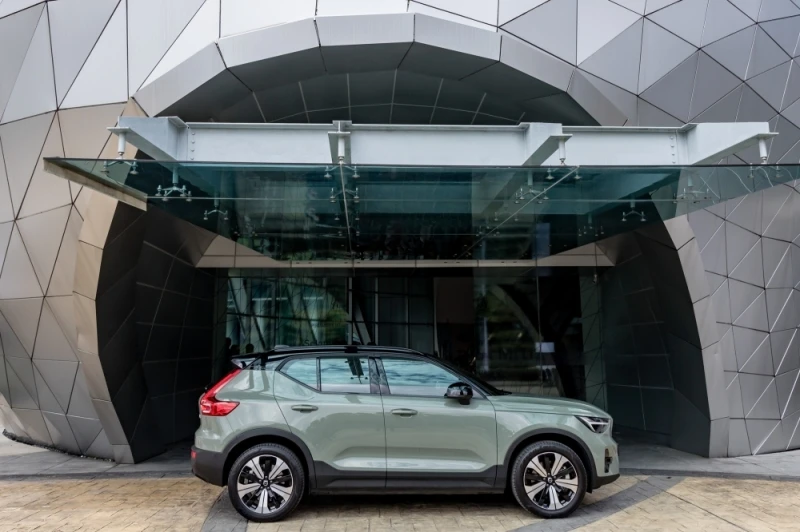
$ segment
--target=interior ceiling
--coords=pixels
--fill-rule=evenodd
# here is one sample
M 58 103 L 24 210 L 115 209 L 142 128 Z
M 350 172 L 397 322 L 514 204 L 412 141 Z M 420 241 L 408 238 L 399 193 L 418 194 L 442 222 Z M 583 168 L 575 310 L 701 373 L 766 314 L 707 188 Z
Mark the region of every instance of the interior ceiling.
M 177 115 L 187 121 L 211 121 L 242 123 L 264 122 L 271 123 L 329 123 L 335 120 L 348 120 L 358 124 L 513 125 L 522 122 L 550 122 L 568 125 L 597 125 L 596 121 L 566 93 L 543 84 L 544 91 L 529 94 L 530 99 L 518 99 L 491 93 L 476 87 L 468 82 L 395 69 L 364 72 L 329 74 L 246 94 L 233 104 L 217 110 L 212 106 L 177 105 L 166 110 L 161 115 Z

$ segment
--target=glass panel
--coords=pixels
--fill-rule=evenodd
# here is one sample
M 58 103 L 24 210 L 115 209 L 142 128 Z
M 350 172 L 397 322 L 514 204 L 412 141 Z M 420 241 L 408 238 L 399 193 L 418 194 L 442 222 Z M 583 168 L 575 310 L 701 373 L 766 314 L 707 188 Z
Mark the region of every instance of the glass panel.
M 288 361 L 281 369 L 281 372 L 304 384 L 314 389 L 318 389 L 317 382 L 317 358 L 303 358 Z
M 359 259 L 365 261 L 400 260 L 530 260 L 547 257 L 605 238 L 799 178 L 800 168 L 796 165 L 664 167 L 416 167 L 288 165 L 65 159 L 47 159 L 96 182 L 120 185 L 172 214 L 279 261 Z
M 346 393 L 370 393 L 370 385 L 368 363 L 368 358 L 351 356 L 353 357 L 326 357 L 320 358 L 320 375 L 321 391 L 325 392 Z
M 404 359 L 399 359 L 383 357 L 382 361 L 384 370 L 391 394 L 398 395 L 437 397 L 443 397 L 448 387 L 452 384 L 459 381 L 458 377 L 452 373 L 434 364 L 425 361 Z

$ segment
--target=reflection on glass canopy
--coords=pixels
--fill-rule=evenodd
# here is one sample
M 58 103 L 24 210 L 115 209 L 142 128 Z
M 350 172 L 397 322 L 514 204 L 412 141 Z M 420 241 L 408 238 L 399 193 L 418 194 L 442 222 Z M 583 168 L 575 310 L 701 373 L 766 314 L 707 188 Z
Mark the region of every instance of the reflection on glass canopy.
M 378 260 L 521 260 L 547 257 L 615 235 L 799 178 L 800 168 L 796 165 L 651 167 L 422 167 L 290 165 L 63 159 L 47 159 L 52 163 L 100 184 L 112 182 L 145 197 L 147 202 L 191 223 L 231 239 L 277 260 L 322 260 L 345 259 Z

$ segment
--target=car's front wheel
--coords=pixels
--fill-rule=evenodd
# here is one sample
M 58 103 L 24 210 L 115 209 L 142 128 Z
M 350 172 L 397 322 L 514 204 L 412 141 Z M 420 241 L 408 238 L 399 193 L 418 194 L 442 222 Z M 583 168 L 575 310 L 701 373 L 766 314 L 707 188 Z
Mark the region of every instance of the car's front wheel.
M 511 490 L 517 502 L 527 510 L 543 518 L 563 517 L 572 513 L 580 504 L 585 494 L 587 486 L 587 475 L 585 466 L 579 456 L 569 447 L 561 443 L 553 441 L 540 441 L 527 446 L 517 457 L 512 467 Z
M 232 504 L 241 515 L 250 520 L 261 522 L 271 522 L 281 520 L 295 509 L 303 495 L 305 486 L 305 477 L 303 468 L 297 456 L 289 449 L 279 444 L 259 444 L 247 450 L 238 457 L 232 466 L 228 478 L 228 490 Z

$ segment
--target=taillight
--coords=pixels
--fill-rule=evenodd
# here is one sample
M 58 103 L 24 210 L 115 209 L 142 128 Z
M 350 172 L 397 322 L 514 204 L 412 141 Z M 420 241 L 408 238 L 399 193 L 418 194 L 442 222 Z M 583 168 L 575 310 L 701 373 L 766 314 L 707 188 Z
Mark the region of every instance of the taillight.
M 226 416 L 240 404 L 234 401 L 221 401 L 216 398 L 216 394 L 232 379 L 241 372 L 241 369 L 237 368 L 222 379 L 206 392 L 200 399 L 199 404 L 201 414 L 209 416 Z

